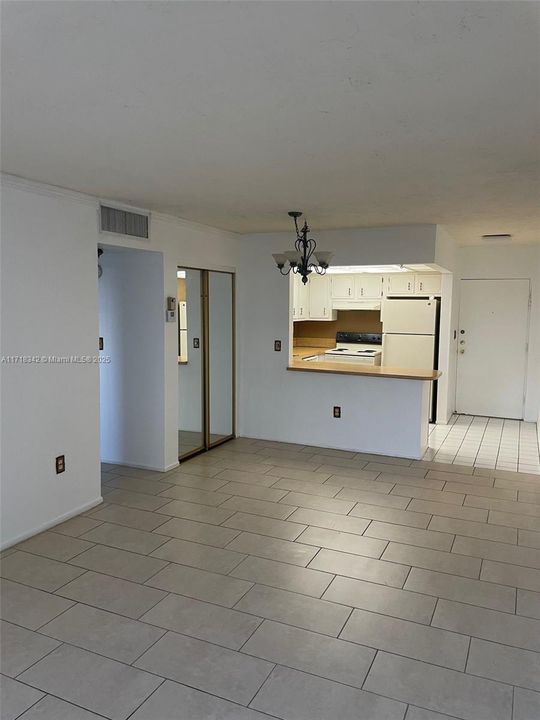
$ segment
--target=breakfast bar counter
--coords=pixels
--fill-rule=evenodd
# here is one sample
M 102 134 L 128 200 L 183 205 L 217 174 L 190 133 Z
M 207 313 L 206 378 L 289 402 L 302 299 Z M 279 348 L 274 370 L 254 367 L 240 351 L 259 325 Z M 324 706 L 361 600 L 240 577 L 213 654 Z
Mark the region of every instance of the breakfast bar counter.
M 340 361 L 335 362 L 327 361 L 312 361 L 293 358 L 287 369 L 293 371 L 346 374 L 351 375 L 358 375 L 374 377 L 408 379 L 406 380 L 435 381 L 441 376 L 441 372 L 436 370 L 412 369 L 408 369 L 371 365 L 354 362 L 348 363 Z

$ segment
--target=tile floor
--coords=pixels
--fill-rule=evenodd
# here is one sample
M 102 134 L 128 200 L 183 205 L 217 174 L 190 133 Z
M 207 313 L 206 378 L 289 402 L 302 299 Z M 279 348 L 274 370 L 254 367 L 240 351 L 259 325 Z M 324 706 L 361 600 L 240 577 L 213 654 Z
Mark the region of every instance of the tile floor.
M 453 415 L 448 425 L 430 425 L 429 447 L 423 459 L 444 463 L 456 463 L 462 465 L 540 474 L 540 459 L 536 423 L 477 416 Z
M 238 438 L 165 474 L 105 465 L 103 476 L 104 504 L 2 553 L 2 720 L 210 720 L 452 720 L 537 720 L 540 716 L 540 477 L 533 473 L 389 458 Z

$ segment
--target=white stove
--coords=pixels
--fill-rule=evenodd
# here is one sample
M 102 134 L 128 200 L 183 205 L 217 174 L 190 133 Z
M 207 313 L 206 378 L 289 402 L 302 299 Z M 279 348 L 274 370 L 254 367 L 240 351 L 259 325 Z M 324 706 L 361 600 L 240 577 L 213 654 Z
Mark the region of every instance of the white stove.
M 356 362 L 373 365 L 381 365 L 382 353 L 382 334 L 376 333 L 338 332 L 336 336 L 336 347 L 330 350 L 326 351 L 324 355 L 325 359 L 333 361 Z

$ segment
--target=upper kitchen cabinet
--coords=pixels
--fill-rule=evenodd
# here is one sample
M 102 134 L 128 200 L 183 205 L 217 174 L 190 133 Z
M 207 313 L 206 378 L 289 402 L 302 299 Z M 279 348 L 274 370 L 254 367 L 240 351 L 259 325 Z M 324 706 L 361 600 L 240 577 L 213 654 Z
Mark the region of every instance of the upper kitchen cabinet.
M 307 285 L 309 300 L 309 320 L 324 320 L 328 321 L 337 319 L 337 311 L 332 310 L 331 283 L 329 275 L 320 276 L 313 273 L 309 277 L 309 281 Z
M 331 298 L 338 300 L 353 300 L 355 296 L 355 276 L 347 274 L 334 274 L 330 276 L 331 294 Z
M 441 292 L 441 275 L 437 273 L 430 273 L 428 274 L 421 274 L 415 275 L 415 295 L 439 295 Z
M 293 321 L 301 320 L 305 320 L 309 319 L 309 294 L 307 286 L 301 282 L 301 277 L 296 274 L 292 274 L 293 292 Z
M 409 273 L 395 273 L 387 276 L 386 291 L 386 295 L 412 295 L 415 291 L 415 278 L 413 274 Z
M 383 294 L 383 283 L 384 279 L 382 275 L 373 274 L 359 274 L 355 276 L 355 300 L 381 298 Z

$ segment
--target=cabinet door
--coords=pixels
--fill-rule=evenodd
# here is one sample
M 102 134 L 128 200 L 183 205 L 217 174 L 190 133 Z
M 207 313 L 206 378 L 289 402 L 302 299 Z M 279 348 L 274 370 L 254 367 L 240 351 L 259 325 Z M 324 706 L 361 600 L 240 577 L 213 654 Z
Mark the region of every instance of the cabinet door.
M 441 276 L 437 273 L 431 273 L 427 274 L 415 275 L 415 294 L 428 295 L 440 294 L 441 290 Z
M 309 319 L 314 320 L 327 320 L 334 319 L 334 314 L 331 308 L 330 281 L 330 276 L 320 276 L 312 274 L 309 279 L 308 285 L 309 299 Z
M 383 284 L 383 276 L 374 274 L 363 274 L 361 275 L 357 275 L 355 279 L 355 293 L 356 299 L 368 299 L 379 298 L 382 296 Z
M 331 295 L 332 299 L 354 299 L 354 275 L 334 274 L 331 277 Z
M 387 283 L 387 295 L 406 295 L 414 293 L 414 275 L 407 273 L 396 273 L 388 276 Z
M 301 276 L 295 274 L 293 278 L 293 320 L 305 320 L 309 318 L 309 291 L 307 285 L 303 285 Z

